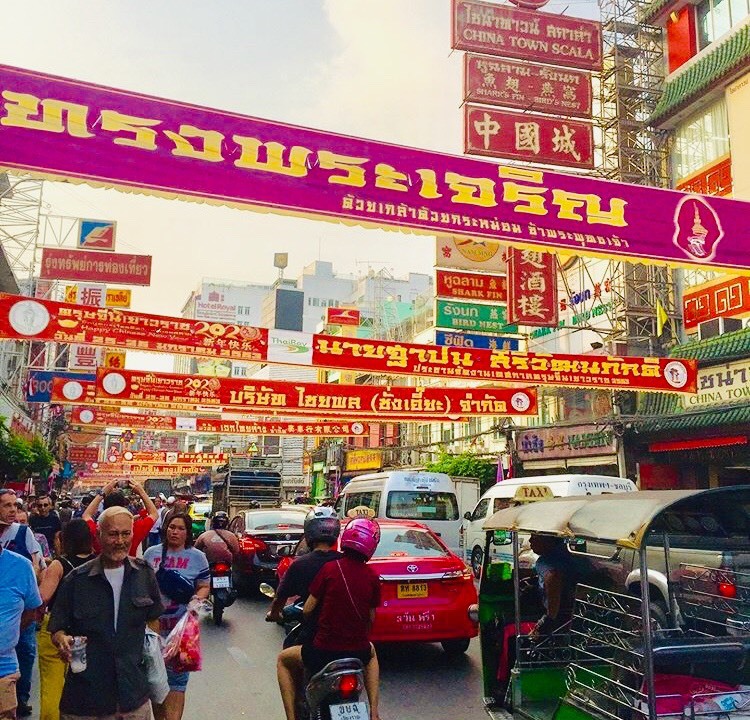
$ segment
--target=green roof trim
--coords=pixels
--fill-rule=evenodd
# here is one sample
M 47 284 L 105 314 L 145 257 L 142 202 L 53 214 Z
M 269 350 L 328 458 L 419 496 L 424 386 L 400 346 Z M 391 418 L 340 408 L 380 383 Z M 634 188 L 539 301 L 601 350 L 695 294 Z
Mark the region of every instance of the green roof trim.
M 658 418 L 651 417 L 638 423 L 639 432 L 660 432 L 699 429 L 750 423 L 750 403 L 744 403 L 722 406 L 714 406 L 701 411 L 691 411 L 668 415 Z
M 750 327 L 733 332 L 724 334 L 704 340 L 676 346 L 670 351 L 670 356 L 697 360 L 700 365 L 708 365 L 713 363 L 724 362 L 750 357 Z
M 666 6 L 673 4 L 673 0 L 655 0 L 652 2 L 647 4 L 640 8 L 638 14 L 639 22 L 646 24 L 652 23 L 655 18 L 659 16 Z
M 690 102 L 698 95 L 720 81 L 744 63 L 750 59 L 750 25 L 746 24 L 704 56 L 674 77 L 665 82 L 663 92 L 658 104 L 648 121 L 650 125 L 656 125 Z

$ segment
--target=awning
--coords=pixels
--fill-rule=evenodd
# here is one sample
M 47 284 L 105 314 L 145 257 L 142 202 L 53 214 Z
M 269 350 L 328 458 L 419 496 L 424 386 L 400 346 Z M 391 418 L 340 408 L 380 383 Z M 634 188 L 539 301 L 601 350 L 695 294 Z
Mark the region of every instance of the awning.
M 535 470 L 566 469 L 565 459 L 558 459 L 556 460 L 546 460 L 524 461 L 522 463 L 524 471 Z
M 616 455 L 603 455 L 601 456 L 589 456 L 577 458 L 569 458 L 567 461 L 567 468 L 584 467 L 590 467 L 610 465 L 618 466 L 618 459 Z
M 655 442 L 648 445 L 649 452 L 663 452 L 692 450 L 721 447 L 744 445 L 748 445 L 748 437 L 745 435 L 737 435 L 733 436 L 711 437 L 683 440 Z

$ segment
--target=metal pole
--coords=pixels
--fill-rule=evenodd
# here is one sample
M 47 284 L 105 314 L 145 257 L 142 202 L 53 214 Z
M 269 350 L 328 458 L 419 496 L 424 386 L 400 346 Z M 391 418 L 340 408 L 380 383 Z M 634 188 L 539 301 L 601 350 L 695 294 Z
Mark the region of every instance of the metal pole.
M 649 720 L 656 720 L 656 700 L 654 684 L 653 649 L 653 640 L 651 632 L 651 619 L 648 574 L 647 549 L 645 537 L 639 554 L 640 565 L 640 580 L 642 607 L 643 630 L 644 678 L 647 692 Z
M 517 649 L 521 633 L 521 619 L 520 596 L 519 549 L 519 538 L 518 534 L 515 530 L 512 534 L 513 544 L 513 556 L 514 560 L 513 565 L 514 589 L 515 625 L 516 643 Z
M 677 628 L 677 606 L 675 594 L 671 576 L 670 553 L 670 547 L 668 533 L 663 533 L 663 540 L 665 563 L 665 572 L 667 580 L 667 584 L 670 621 L 670 627 Z

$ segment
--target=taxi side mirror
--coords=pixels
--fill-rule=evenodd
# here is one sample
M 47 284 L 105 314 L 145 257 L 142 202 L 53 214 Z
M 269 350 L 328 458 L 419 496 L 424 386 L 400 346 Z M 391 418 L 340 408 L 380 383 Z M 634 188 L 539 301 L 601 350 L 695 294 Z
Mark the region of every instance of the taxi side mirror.
M 512 543 L 509 531 L 499 530 L 498 531 L 494 531 L 492 539 L 492 544 L 496 546 L 500 546 Z
M 206 512 L 203 514 L 204 518 L 208 518 L 210 517 L 210 513 L 208 512 Z
M 287 556 L 291 553 L 290 552 L 289 548 L 285 546 L 281 546 L 278 550 L 277 554 L 279 557 L 283 557 Z
M 472 513 L 469 511 L 467 511 L 463 516 L 465 520 L 470 521 L 472 520 Z

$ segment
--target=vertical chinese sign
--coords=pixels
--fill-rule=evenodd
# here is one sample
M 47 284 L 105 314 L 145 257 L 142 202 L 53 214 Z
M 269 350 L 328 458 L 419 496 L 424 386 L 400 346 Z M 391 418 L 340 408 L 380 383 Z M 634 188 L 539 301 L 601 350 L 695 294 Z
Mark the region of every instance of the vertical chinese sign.
M 556 258 L 554 254 L 530 250 L 513 248 L 509 250 L 508 261 L 509 289 L 508 288 L 508 322 L 529 326 L 556 327 L 558 320 Z

